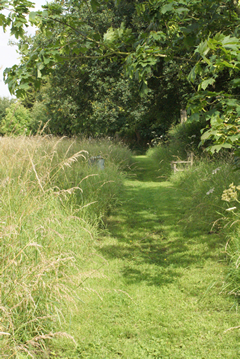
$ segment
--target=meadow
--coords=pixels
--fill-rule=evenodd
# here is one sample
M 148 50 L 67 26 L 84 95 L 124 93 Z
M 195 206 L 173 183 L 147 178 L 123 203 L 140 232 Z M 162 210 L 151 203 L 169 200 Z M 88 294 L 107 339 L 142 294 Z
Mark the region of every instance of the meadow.
M 77 140 L 36 136 L 37 137 L 1 138 L 0 142 L 1 206 L 1 250 L 0 257 L 1 265 L 0 344 L 1 357 L 33 357 L 47 351 L 46 340 L 56 337 L 65 337 L 74 342 L 74 337 L 59 329 L 64 321 L 64 312 L 71 302 L 75 304 L 79 301 L 75 290 L 81 283 L 81 272 L 91 269 L 95 253 L 92 244 L 96 239 L 98 228 L 103 225 L 104 217 L 116 203 L 124 176 L 123 171 L 131 162 L 130 152 L 126 147 L 114 144 L 107 140 L 101 142 L 100 146 L 96 141 Z M 100 171 L 97 166 L 89 164 L 89 158 L 100 154 L 105 160 L 105 171 Z
M 234 171 L 234 160 L 231 154 L 215 158 L 195 154 L 193 167 L 173 174 L 169 162 L 181 154 L 174 149 L 161 144 L 150 150 L 143 156 L 134 156 L 126 146 L 106 140 L 86 140 L 35 136 L 35 137 L 1 138 L 0 146 L 1 164 L 1 254 L 0 354 L 4 358 L 72 358 L 170 358 L 238 358 L 240 354 L 238 305 L 240 279 L 238 270 L 240 253 L 239 228 L 238 171 Z M 105 160 L 104 171 L 89 162 L 89 157 L 101 155 Z

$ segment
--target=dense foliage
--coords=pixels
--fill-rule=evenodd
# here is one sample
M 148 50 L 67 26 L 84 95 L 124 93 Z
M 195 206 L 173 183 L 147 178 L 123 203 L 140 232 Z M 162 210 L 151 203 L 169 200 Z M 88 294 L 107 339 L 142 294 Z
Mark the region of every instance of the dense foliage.
M 6 114 L 6 110 L 11 104 L 15 102 L 15 100 L 14 99 L 10 99 L 6 97 L 2 97 L 4 98 L 0 98 L 0 121 L 4 118 Z
M 29 3 L 22 0 L 24 11 L 13 3 L 13 11 L 10 18 L 2 17 L 3 26 L 12 25 L 12 33 L 23 37 L 18 46 L 22 57 L 21 64 L 5 70 L 5 78 L 11 92 L 21 96 L 29 95 L 43 84 L 47 90 L 40 90 L 40 102 L 44 100 L 51 120 L 52 131 L 59 134 L 76 134 L 82 132 L 93 135 L 106 134 L 147 141 L 166 132 L 171 124 L 179 121 L 179 111 L 188 104 L 191 121 L 202 121 L 208 130 L 203 134 L 202 141 L 211 139 L 214 144 L 211 151 L 219 151 L 222 147 L 239 148 L 239 108 L 238 104 L 240 57 L 239 53 L 240 11 L 239 4 L 236 0 L 214 1 L 185 0 L 119 1 L 56 1 L 43 6 L 43 12 L 31 12 L 28 20 L 39 28 L 36 34 L 31 40 L 24 37 L 21 31 Z M 15 23 L 20 16 L 17 29 Z
M 11 106 L 6 109 L 6 114 L 4 118 L 2 119 L 0 127 L 0 133 L 3 135 L 29 135 L 31 132 L 31 125 L 33 121 L 30 111 L 26 108 L 19 102 L 20 103 L 15 103 L 11 104 Z

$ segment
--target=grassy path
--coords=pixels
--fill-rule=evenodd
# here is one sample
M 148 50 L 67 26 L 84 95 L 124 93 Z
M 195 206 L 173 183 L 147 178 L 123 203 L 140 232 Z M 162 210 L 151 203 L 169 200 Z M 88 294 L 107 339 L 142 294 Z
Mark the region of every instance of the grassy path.
M 128 179 L 125 184 L 126 189 L 121 207 L 117 208 L 108 220 L 108 233 L 99 239 L 91 263 L 95 260 L 96 272 L 92 272 L 79 294 L 84 303 L 80 305 L 79 312 L 71 321 L 71 330 L 79 344 L 77 349 L 66 354 L 63 358 L 109 358 L 142 359 L 149 358 L 196 359 L 205 358 L 240 358 L 239 330 L 231 330 L 224 333 L 228 328 L 239 325 L 239 318 L 231 298 L 219 295 L 222 277 L 225 266 L 222 260 L 220 239 L 217 235 L 203 234 L 197 231 L 187 232 L 181 221 L 184 210 L 181 204 L 183 194 L 167 182 L 159 182 L 157 169 L 148 157 L 138 156 L 136 160 L 138 167 L 135 177 Z

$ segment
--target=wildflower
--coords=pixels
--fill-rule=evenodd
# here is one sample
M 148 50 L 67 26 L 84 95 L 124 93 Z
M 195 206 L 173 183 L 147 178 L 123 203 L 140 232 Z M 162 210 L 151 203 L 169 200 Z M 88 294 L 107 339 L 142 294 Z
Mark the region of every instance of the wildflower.
M 230 184 L 228 189 L 224 190 L 222 195 L 221 199 L 228 202 L 233 201 L 238 201 L 238 194 L 236 190 L 236 186 L 232 184 Z
M 212 174 L 216 174 L 220 169 L 220 167 L 217 168 L 212 171 Z
M 231 199 L 225 191 L 227 190 L 225 190 L 222 195 L 221 199 L 224 201 L 230 202 Z
M 233 183 L 229 185 L 229 188 L 233 190 L 234 192 L 236 189 L 236 187 Z
M 215 187 L 212 188 L 205 194 L 208 195 L 214 192 L 215 188 Z

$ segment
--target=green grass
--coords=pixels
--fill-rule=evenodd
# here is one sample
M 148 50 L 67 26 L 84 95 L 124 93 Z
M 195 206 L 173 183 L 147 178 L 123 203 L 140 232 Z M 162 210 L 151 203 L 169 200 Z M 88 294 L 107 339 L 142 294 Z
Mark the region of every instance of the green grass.
M 49 357 L 49 347 L 52 337 L 74 342 L 67 332 L 68 328 L 63 329 L 65 321 L 65 314 L 69 307 L 73 308 L 81 301 L 75 291 L 81 283 L 82 273 L 87 272 L 90 277 L 95 265 L 93 243 L 96 237 L 98 227 L 117 201 L 118 194 L 121 189 L 124 176 L 123 169 L 127 166 L 130 152 L 126 147 L 113 144 L 109 141 L 102 141 L 98 149 L 95 142 L 79 141 L 69 139 L 35 136 L 37 137 L 1 138 L 0 145 L 0 242 L 0 358 L 42 358 Z M 95 166 L 89 165 L 88 156 L 100 153 L 105 159 L 105 170 L 101 171 Z
M 81 274 L 82 283 L 78 291 L 78 297 L 82 300 L 74 314 L 66 313 L 68 333 L 74 336 L 78 345 L 66 346 L 64 342 L 54 341 L 55 354 L 49 357 L 66 358 L 127 358 L 135 359 L 142 358 L 196 359 L 211 358 L 238 358 L 240 354 L 239 329 L 227 330 L 239 326 L 239 315 L 233 298 L 221 292 L 226 270 L 226 259 L 224 253 L 225 238 L 221 234 L 205 232 L 198 225 L 189 227 L 182 221 L 188 209 L 184 205 L 187 196 L 191 197 L 191 193 L 187 193 L 174 183 L 160 181 L 158 167 L 154 161 L 144 156 L 134 157 L 135 168 L 125 182 L 125 189 L 121 197 L 122 206 L 114 210 L 107 221 L 107 229 L 100 233 L 96 242 L 92 257 L 94 268 Z

